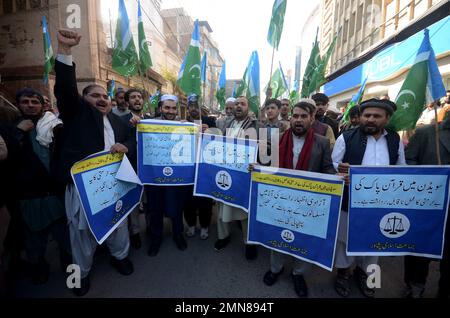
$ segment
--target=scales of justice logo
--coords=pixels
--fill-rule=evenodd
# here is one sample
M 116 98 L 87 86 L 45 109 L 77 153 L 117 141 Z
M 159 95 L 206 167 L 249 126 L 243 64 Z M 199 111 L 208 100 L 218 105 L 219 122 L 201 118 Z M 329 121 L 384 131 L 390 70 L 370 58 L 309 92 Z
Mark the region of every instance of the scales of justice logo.
M 170 167 L 165 167 L 163 170 L 163 174 L 167 177 L 169 177 L 173 175 L 173 169 Z
M 232 184 L 232 178 L 230 174 L 226 171 L 219 171 L 216 175 L 215 180 L 217 187 L 218 187 L 223 190 L 228 190 L 231 188 Z
M 380 230 L 383 235 L 389 238 L 398 238 L 403 236 L 409 231 L 410 227 L 410 222 L 408 218 L 404 215 L 400 213 L 394 212 L 390 212 L 392 213 L 387 214 L 381 219 L 380 224 Z

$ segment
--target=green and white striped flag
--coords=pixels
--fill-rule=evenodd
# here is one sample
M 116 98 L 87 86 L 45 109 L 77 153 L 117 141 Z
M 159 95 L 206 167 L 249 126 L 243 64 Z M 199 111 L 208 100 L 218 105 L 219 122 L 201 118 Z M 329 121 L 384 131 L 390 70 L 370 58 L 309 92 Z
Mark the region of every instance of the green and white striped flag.
M 415 61 L 408 73 L 404 82 L 398 94 L 395 102 L 397 106 L 397 110 L 392 117 L 387 127 L 393 130 L 397 131 L 413 129 L 423 110 L 426 105 L 446 95 L 446 93 L 436 61 L 434 52 L 429 39 L 428 29 L 424 29 L 424 38 L 416 56 Z
M 43 42 L 44 54 L 44 76 L 43 78 L 44 84 L 47 84 L 48 82 L 49 73 L 51 72 L 53 68 L 55 63 L 55 59 L 53 51 L 51 44 L 51 41 L 50 36 L 48 30 L 48 26 L 47 21 L 45 16 L 43 16 L 42 19 Z
M 275 99 L 283 95 L 288 89 L 288 84 L 287 84 L 280 62 L 279 68 L 276 70 L 271 79 L 270 84 L 272 90 L 272 94 L 271 98 Z M 264 91 L 267 91 L 267 85 Z
M 224 61 L 220 75 L 216 94 L 216 97 L 219 103 L 220 107 L 219 109 L 221 110 L 225 109 L 226 99 L 226 62 Z
M 140 1 L 138 1 L 138 29 L 139 51 L 139 67 L 142 74 L 145 74 L 147 70 L 151 68 L 152 66 L 152 62 L 146 39 L 143 22 L 141 8 Z
M 194 30 L 192 36 L 191 43 L 186 56 L 183 71 L 180 71 L 181 78 L 179 80 L 179 86 L 187 96 L 194 94 L 201 97 L 201 66 L 200 43 L 200 39 L 199 22 L 197 19 L 194 24 Z
M 318 66 L 321 62 L 318 37 L 318 28 L 317 30 L 316 37 L 311 51 L 309 60 L 307 65 L 303 76 L 303 80 L 301 92 L 301 97 L 304 98 L 309 97 L 310 93 L 310 86 L 314 71 Z
M 278 50 L 279 45 L 283 29 L 285 13 L 286 12 L 287 0 L 275 0 L 272 11 L 272 15 L 267 38 L 270 45 Z
M 119 5 L 119 14 L 117 22 L 115 46 L 113 50 L 112 67 L 114 70 L 123 76 L 128 77 L 135 75 L 138 71 L 138 58 L 132 35 L 130 28 L 129 21 L 125 5 L 124 0 L 120 0 Z
M 335 36 L 325 55 L 324 56 L 319 58 L 318 61 L 321 61 L 320 62 L 313 71 L 310 81 L 308 92 L 309 92 L 308 96 L 309 95 L 319 90 L 319 89 L 326 81 L 325 76 L 326 68 L 336 45 L 337 39 L 339 32 Z

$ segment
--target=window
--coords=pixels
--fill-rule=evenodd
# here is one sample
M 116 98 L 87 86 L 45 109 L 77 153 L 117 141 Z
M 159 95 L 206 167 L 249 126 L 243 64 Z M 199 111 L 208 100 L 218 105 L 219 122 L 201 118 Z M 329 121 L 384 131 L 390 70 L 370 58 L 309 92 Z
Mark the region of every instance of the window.
M 363 8 L 363 4 L 360 4 L 358 8 L 357 14 L 356 29 L 358 31 L 362 29 L 362 24 Z
M 16 2 L 16 11 L 22 11 L 26 10 L 26 0 L 15 0 Z
M 3 13 L 5 14 L 12 13 L 13 11 L 13 0 L 3 0 Z
M 36 9 L 41 7 L 41 1 L 39 0 L 30 0 L 30 9 Z
M 355 32 L 355 22 L 356 14 L 354 11 L 351 15 L 349 25 L 349 36 L 350 38 L 353 37 L 353 36 Z
M 345 20 L 344 24 L 343 33 L 343 42 L 346 43 L 347 41 L 348 30 L 349 24 L 349 20 Z
M 15 13 L 18 12 L 30 10 L 35 10 L 48 9 L 49 5 L 49 0 L 2 0 L 4 1 L 0 1 L 0 5 L 3 10 L 0 10 L 0 13 L 5 14 Z

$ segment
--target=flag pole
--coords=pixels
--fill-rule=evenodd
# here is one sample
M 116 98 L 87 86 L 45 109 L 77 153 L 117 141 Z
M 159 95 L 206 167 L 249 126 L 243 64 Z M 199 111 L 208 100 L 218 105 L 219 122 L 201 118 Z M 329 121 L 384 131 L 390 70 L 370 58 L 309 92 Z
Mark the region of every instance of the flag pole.
M 271 88 L 271 82 L 273 71 L 274 53 L 275 55 L 275 47 L 273 47 L 273 49 L 271 63 L 270 75 L 269 80 L 269 88 Z M 266 96 L 266 101 L 268 98 L 266 94 Z
M 147 93 L 149 93 L 146 89 L 144 80 L 144 76 L 141 72 L 140 70 L 139 72 L 139 76 L 141 80 L 143 88 L 143 90 L 141 94 L 143 95 Z M 143 108 L 142 111 L 141 117 L 142 115 L 142 118 L 140 119 L 145 118 L 145 111 L 144 107 Z M 151 115 L 151 111 L 149 108 L 148 110 L 147 110 Z M 145 99 L 144 101 L 144 105 L 142 106 L 146 105 L 145 104 Z M 144 95 L 143 97 L 142 95 L 143 99 L 144 99 Z
M 19 113 L 19 109 L 4 97 L 2 97 L 4 96 L 0 94 L 0 98 L 4 101 L 5 101 L 7 105 L 11 107 L 13 110 Z
M 434 103 L 435 121 L 436 145 L 436 151 L 437 161 L 438 165 L 442 165 L 442 163 L 440 153 L 440 138 L 439 127 L 438 118 L 437 107 L 437 103 Z
M 275 45 L 273 48 L 272 54 L 271 65 L 269 81 L 268 89 L 270 88 L 271 90 L 271 82 L 273 71 L 274 56 L 275 52 Z M 262 112 L 260 108 L 260 110 L 258 116 L 259 121 L 261 121 Z M 266 90 L 266 96 L 264 104 L 265 104 L 266 101 L 272 97 L 270 96 L 268 96 Z

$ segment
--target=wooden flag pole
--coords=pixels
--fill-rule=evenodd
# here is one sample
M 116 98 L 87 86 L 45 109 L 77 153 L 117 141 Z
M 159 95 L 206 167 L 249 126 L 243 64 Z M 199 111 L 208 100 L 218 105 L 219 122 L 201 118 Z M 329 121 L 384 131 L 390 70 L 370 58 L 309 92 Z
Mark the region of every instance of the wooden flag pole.
M 269 80 L 269 86 L 267 87 L 271 88 L 271 82 L 273 71 L 274 56 L 275 52 L 275 47 L 273 47 L 273 49 L 271 63 L 270 75 Z M 266 100 L 272 97 L 268 97 L 266 94 Z
M 0 98 L 9 106 L 15 111 L 19 113 L 20 113 L 19 109 L 5 98 L 6 97 L 2 97 L 4 96 L 0 94 Z
M 271 91 L 271 82 L 273 71 L 274 56 L 275 52 L 275 47 L 273 47 L 271 63 L 270 75 L 269 80 L 268 89 L 270 88 Z M 266 96 L 264 104 L 265 104 L 266 101 L 272 97 L 270 96 L 268 96 L 266 90 Z M 260 110 L 258 116 L 260 122 L 261 120 L 262 111 Z
M 438 118 L 437 107 L 437 103 L 434 103 L 435 120 L 435 124 L 436 142 L 436 151 L 437 161 L 438 165 L 442 165 L 442 163 L 440 153 L 440 138 L 439 127 Z

